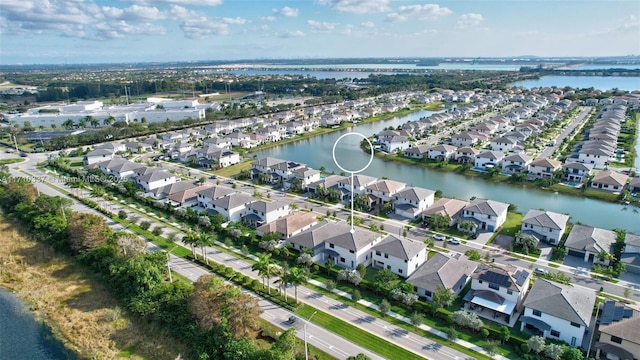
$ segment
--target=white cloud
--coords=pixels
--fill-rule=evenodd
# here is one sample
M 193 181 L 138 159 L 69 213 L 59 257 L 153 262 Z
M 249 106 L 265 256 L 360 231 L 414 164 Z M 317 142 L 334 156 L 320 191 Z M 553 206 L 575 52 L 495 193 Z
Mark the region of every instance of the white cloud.
M 173 5 L 185 5 L 208 6 L 218 6 L 222 4 L 224 0 L 128 0 L 129 2 L 143 4 L 157 4 L 159 3 Z
M 422 5 L 416 4 L 417 5 L 401 6 L 395 12 L 387 14 L 386 20 L 390 22 L 394 22 L 407 21 L 411 17 L 417 17 L 421 19 L 434 19 L 448 15 L 449 15 L 453 12 L 449 9 L 436 4 L 426 4 Z
M 131 35 L 161 35 L 167 33 L 164 27 L 155 25 L 151 23 L 144 23 L 135 25 L 127 23 L 126 21 L 122 20 L 123 21 L 101 23 L 95 26 L 96 37 L 100 39 L 121 39 Z
M 290 17 L 294 17 L 298 16 L 299 11 L 297 8 L 293 8 L 286 6 L 280 9 L 273 9 L 273 12 L 281 16 Z
M 375 13 L 384 12 L 389 10 L 388 4 L 390 3 L 390 0 L 316 0 L 316 3 L 323 5 L 328 5 L 341 12 L 361 14 L 370 13 Z
M 302 37 L 305 35 L 304 32 L 303 32 L 299 30 L 291 30 L 293 31 L 288 31 L 284 33 L 280 34 L 280 37 L 285 38 L 291 38 Z
M 483 20 L 483 16 L 481 14 L 473 13 L 468 13 L 460 16 L 457 21 L 457 27 L 461 28 L 465 28 L 479 25 Z
M 273 22 L 277 21 L 277 18 L 274 16 L 268 16 L 264 17 L 260 17 L 258 18 L 262 21 Z
M 238 17 L 234 18 L 226 18 L 226 17 L 222 19 L 223 22 L 227 24 L 232 24 L 241 25 L 246 23 L 247 21 L 246 19 Z
M 330 32 L 335 28 L 335 24 L 327 22 L 321 22 L 313 20 L 308 20 L 307 23 L 311 29 L 312 32 Z
M 365 21 L 367 22 L 363 22 L 359 25 L 362 27 L 367 28 L 372 28 L 376 25 L 374 23 L 370 21 Z

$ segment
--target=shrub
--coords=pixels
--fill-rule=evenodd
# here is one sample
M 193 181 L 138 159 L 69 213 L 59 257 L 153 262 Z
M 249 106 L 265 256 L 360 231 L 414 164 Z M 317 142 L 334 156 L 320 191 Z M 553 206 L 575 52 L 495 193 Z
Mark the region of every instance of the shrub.
M 127 214 L 125 210 L 120 210 L 118 213 L 118 218 L 119 218 L 123 220 L 127 218 Z
M 144 230 L 148 230 L 150 227 L 152 222 L 145 220 L 141 222 L 139 226 Z

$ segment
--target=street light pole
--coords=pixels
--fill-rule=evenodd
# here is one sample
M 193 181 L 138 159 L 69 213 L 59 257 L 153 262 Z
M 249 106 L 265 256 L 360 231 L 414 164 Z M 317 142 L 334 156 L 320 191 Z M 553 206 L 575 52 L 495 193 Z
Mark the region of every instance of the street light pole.
M 307 333 L 307 322 L 310 322 L 312 317 L 318 312 L 316 311 L 308 318 L 310 319 L 306 320 L 303 326 L 304 328 L 304 337 L 305 355 L 305 360 L 308 360 L 308 352 Z

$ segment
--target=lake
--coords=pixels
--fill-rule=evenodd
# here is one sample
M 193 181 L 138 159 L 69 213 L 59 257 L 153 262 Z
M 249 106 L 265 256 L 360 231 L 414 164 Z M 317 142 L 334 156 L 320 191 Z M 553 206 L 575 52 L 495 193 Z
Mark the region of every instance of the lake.
M 581 221 L 582 223 L 607 229 L 620 228 L 640 234 L 640 216 L 637 208 L 580 197 L 576 197 L 554 192 L 514 185 L 488 182 L 480 178 L 468 177 L 457 174 L 392 162 L 387 162 L 375 157 L 370 166 L 362 173 L 379 178 L 386 177 L 412 185 L 434 190 L 442 190 L 445 196 L 468 200 L 473 196 L 480 198 L 487 198 L 517 205 L 519 211 L 525 213 L 530 209 L 543 209 L 571 215 L 571 222 Z M 409 121 L 415 120 L 433 113 L 428 111 L 420 111 L 409 115 L 372 123 L 361 124 L 350 128 L 275 147 L 254 153 L 259 158 L 270 156 L 304 163 L 313 168 L 325 167 L 327 172 L 340 173 L 340 169 L 333 162 L 332 151 L 335 141 L 342 135 L 351 131 L 356 131 L 366 136 L 370 136 L 390 126 L 395 127 Z M 359 169 L 367 163 L 369 155 L 360 150 L 359 145 L 361 138 L 354 136 L 347 136 L 341 140 L 337 149 L 342 167 L 348 169 Z
M 33 315 L 25 305 L 12 293 L 0 287 L 0 359 L 5 360 L 54 360 L 75 358 L 61 343 L 53 338 L 49 329 L 35 319 Z
M 609 90 L 615 88 L 628 91 L 640 90 L 640 77 L 605 76 L 544 76 L 539 79 L 522 81 L 511 84 L 517 86 L 521 86 L 529 89 L 535 87 L 553 87 L 551 86 L 562 87 L 569 86 L 577 89 L 588 88 L 592 87 L 599 90 Z

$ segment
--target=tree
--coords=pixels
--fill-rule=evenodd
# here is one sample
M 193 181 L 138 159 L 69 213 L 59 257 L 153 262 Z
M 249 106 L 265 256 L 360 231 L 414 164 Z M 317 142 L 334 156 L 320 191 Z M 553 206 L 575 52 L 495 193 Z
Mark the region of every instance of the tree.
M 447 215 L 438 214 L 434 214 L 429 220 L 429 222 L 434 229 L 437 230 L 441 230 L 449 227 L 449 226 L 451 222 L 451 218 Z
M 382 315 L 382 316 L 386 316 L 386 314 L 390 311 L 391 307 L 391 306 L 388 300 L 384 299 L 383 298 L 379 305 L 379 310 Z
M 469 259 L 470 260 L 474 261 L 478 261 L 482 258 L 481 257 L 480 253 L 476 250 L 469 250 L 465 252 L 465 254 Z
M 358 289 L 354 289 L 352 292 L 352 300 L 353 300 L 356 305 L 358 301 L 361 300 L 362 297 L 360 291 Z
M 564 348 L 562 345 L 556 344 L 550 344 L 548 345 L 547 345 L 544 351 L 545 355 L 546 356 L 553 360 L 560 360 L 564 352 Z
M 208 233 L 204 232 L 202 232 L 197 236 L 196 245 L 198 245 L 201 249 L 201 253 L 203 261 L 208 264 L 208 259 L 206 255 L 206 248 L 207 246 L 211 246 L 213 242 L 212 240 L 212 236 Z
M 585 357 L 581 350 L 577 348 L 567 347 L 566 347 L 562 356 L 562 360 L 583 360 L 586 358 Z
M 346 359 L 349 360 L 371 360 L 371 358 L 364 354 L 360 353 L 355 356 L 350 356 Z
M 359 274 L 361 278 L 364 278 L 366 274 L 367 270 L 365 265 L 361 263 L 360 263 L 356 266 L 356 270 Z
M 385 291 L 390 291 L 392 287 L 398 280 L 398 276 L 389 269 L 385 268 L 375 273 L 373 277 L 374 284 L 373 284 L 376 291 L 384 290 Z
M 482 347 L 485 352 L 487 352 L 488 355 L 492 357 L 497 354 L 498 345 L 499 345 L 497 341 L 487 341 Z
M 411 317 L 411 322 L 416 328 L 420 326 L 424 321 L 424 317 L 421 313 L 417 312 L 414 312 Z
M 336 287 L 336 282 L 332 280 L 327 280 L 325 284 L 326 286 L 326 290 L 330 292 L 332 292 Z
M 258 272 L 258 274 L 262 279 L 263 283 L 263 287 L 265 287 L 265 278 L 267 281 L 268 292 L 270 295 L 270 286 L 269 282 L 270 278 L 273 273 L 271 269 L 273 262 L 271 258 L 272 255 L 269 253 L 258 254 L 258 261 L 252 266 L 252 270 Z
M 300 254 L 297 260 L 297 263 L 306 267 L 306 268 L 310 267 L 313 263 L 313 260 L 310 254 L 306 253 L 301 253 L 303 254 Z
M 144 230 L 148 230 L 150 227 L 152 222 L 145 220 L 138 225 Z
M 500 339 L 502 343 L 506 342 L 510 339 L 511 333 L 510 335 L 510 330 L 507 326 L 503 325 L 502 325 L 499 330 L 500 330 Z
M 195 232 L 190 230 L 182 237 L 182 242 L 190 246 L 192 250 L 192 254 L 195 260 L 196 256 L 196 244 L 198 240 L 198 234 Z
M 330 271 L 334 264 L 334 262 L 333 258 L 329 258 L 325 261 L 324 265 L 327 270 L 327 274 L 330 274 L 331 271 Z
M 542 352 L 545 348 L 546 347 L 545 340 L 545 339 L 539 336 L 533 336 L 528 339 L 526 344 L 533 352 L 538 353 Z
M 453 291 L 449 289 L 443 287 L 439 287 L 436 291 L 433 296 L 433 302 L 438 308 L 447 307 L 451 305 L 455 299 L 455 295 Z
M 145 241 L 138 237 L 127 232 L 122 231 L 114 234 L 115 238 L 116 236 L 118 246 L 121 248 L 124 256 L 135 256 L 144 253 L 146 246 Z
M 118 213 L 118 218 L 119 218 L 123 220 L 127 218 L 127 214 L 125 210 L 120 210 Z
M 458 310 L 453 313 L 452 316 L 453 321 L 460 326 L 469 328 L 475 331 L 479 330 L 482 327 L 483 323 L 480 319 L 476 313 L 471 312 L 464 310 Z
M 88 251 L 106 243 L 113 233 L 112 229 L 108 226 L 104 218 L 93 214 L 72 212 L 67 219 L 67 231 L 69 238 L 69 242 L 71 249 L 74 253 L 82 253 Z
M 298 286 L 305 284 L 308 280 L 309 275 L 307 269 L 298 268 L 293 266 L 288 273 L 284 275 L 287 279 L 290 284 L 294 286 L 294 290 L 296 305 L 298 302 L 298 295 L 297 290 Z
M 449 327 L 444 330 L 445 333 L 450 342 L 455 342 L 458 338 L 458 333 L 453 327 Z

